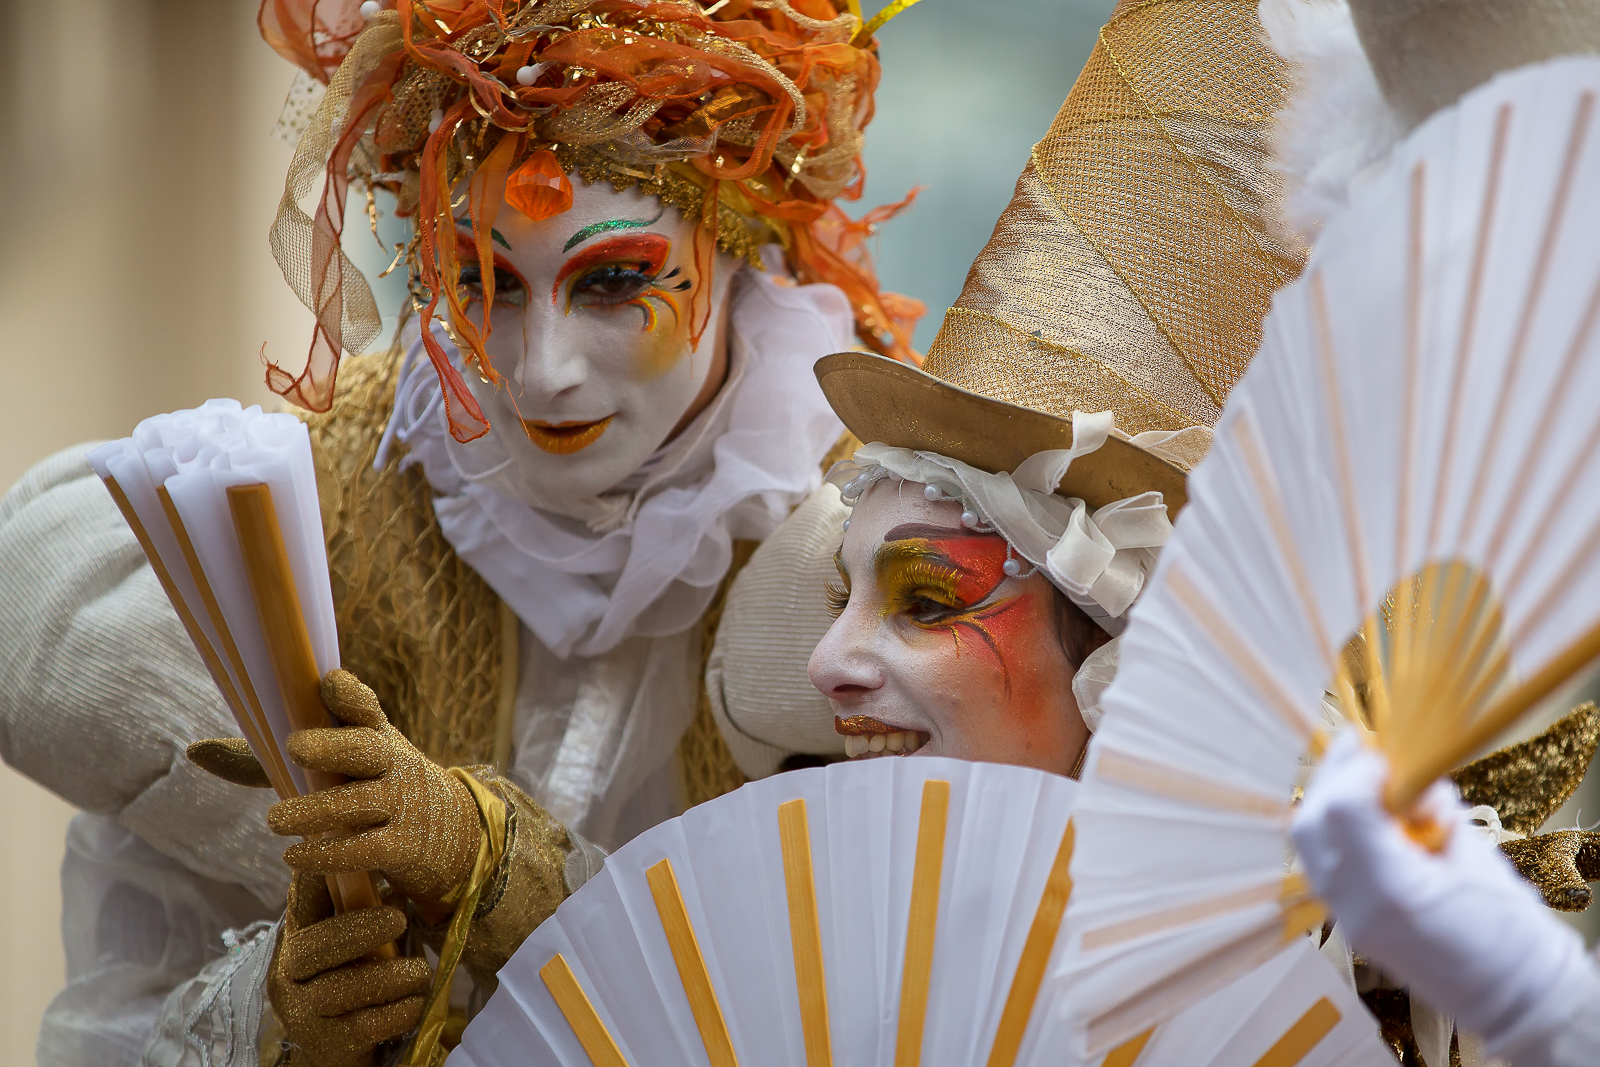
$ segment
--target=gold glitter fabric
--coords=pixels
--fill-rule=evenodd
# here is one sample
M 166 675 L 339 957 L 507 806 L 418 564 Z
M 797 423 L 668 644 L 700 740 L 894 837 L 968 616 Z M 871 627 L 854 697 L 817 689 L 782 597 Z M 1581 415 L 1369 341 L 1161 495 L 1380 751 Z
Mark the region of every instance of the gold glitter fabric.
M 1586 703 L 1532 739 L 1501 749 L 1458 770 L 1451 775 L 1467 806 L 1488 805 L 1495 809 L 1504 827 L 1524 836 L 1533 835 L 1576 790 L 1582 780 L 1600 742 L 1600 712 L 1593 703 Z
M 1573 829 L 1556 831 L 1525 839 L 1504 842 L 1500 847 L 1522 876 L 1538 888 L 1551 909 L 1580 913 L 1589 907 L 1593 897 L 1589 882 L 1600 879 L 1600 832 Z
M 405 934 L 405 914 L 391 905 L 335 915 L 324 878 L 319 875 L 296 875 L 291 884 L 286 916 L 268 976 L 267 993 L 283 1041 L 293 1050 L 287 1062 L 310 1067 L 373 1067 L 377 1045 L 404 1035 L 420 1022 L 432 971 L 425 960 L 413 956 L 371 961 L 364 958 Z
M 1263 43 L 1255 3 L 1244 0 L 1121 0 L 1046 137 L 1037 146 L 991 239 L 970 271 L 961 297 L 949 311 L 922 369 L 968 390 L 1066 418 L 1075 410 L 1114 410 L 1118 429 L 1130 433 L 1214 425 L 1224 400 L 1253 355 L 1273 292 L 1299 273 L 1305 250 L 1281 246 L 1268 227 L 1280 197 L 1280 182 L 1271 168 L 1268 136 L 1272 113 L 1286 101 L 1286 68 Z
M 426 755 L 443 766 L 483 763 L 492 759 L 501 670 L 499 600 L 485 582 L 459 558 L 443 536 L 433 512 L 430 489 L 419 467 L 400 473 L 397 454 L 377 473 L 371 467 L 393 404 L 395 357 L 391 352 L 346 360 L 341 370 L 341 391 L 329 413 L 303 415 L 311 433 L 343 666 L 373 689 L 393 725 Z
M 471 873 L 482 835 L 478 808 L 467 788 L 417 749 L 387 721 L 374 693 L 347 670 L 334 670 L 323 679 L 322 694 L 326 707 L 345 727 L 304 730 L 289 737 L 289 756 L 303 768 L 347 775 L 349 782 L 282 801 L 268 811 L 267 822 L 275 834 L 313 838 L 288 847 L 284 861 L 300 872 L 381 871 L 391 886 L 415 901 L 439 901 L 453 892 Z
M 485 996 L 496 987 L 495 975 L 528 935 L 568 896 L 563 874 L 571 842 L 562 826 L 512 783 L 497 774 L 491 766 L 483 765 L 464 769 L 507 805 L 505 855 L 481 894 L 460 961 Z M 446 924 L 422 928 L 423 940 L 437 951 L 443 941 Z

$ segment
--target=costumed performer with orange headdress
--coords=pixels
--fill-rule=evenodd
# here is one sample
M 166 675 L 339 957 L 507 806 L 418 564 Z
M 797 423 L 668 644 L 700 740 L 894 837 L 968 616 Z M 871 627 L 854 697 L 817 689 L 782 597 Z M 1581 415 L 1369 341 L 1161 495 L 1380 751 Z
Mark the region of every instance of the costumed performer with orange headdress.
M 204 774 L 182 757 L 197 738 L 196 761 L 235 784 L 261 781 L 206 674 L 127 530 L 76 448 L 44 462 L 12 490 L 0 511 L 0 642 L 12 651 L 0 674 L 5 759 L 86 811 L 71 828 L 65 880 L 69 983 L 45 1017 L 40 1063 L 253 1063 L 255 1042 L 313 1064 L 364 1064 L 417 1024 L 431 971 L 420 957 L 352 963 L 404 931 L 436 945 L 480 844 L 480 797 L 494 796 L 509 814 L 504 856 L 474 917 L 462 960 L 482 986 L 512 949 L 599 862 L 599 851 L 742 781 L 703 703 L 700 676 L 725 581 L 750 549 L 815 488 L 840 428 L 810 374 L 814 358 L 852 342 L 904 359 L 916 304 L 879 291 L 861 242 L 885 211 L 851 222 L 834 203 L 861 193 L 860 149 L 879 75 L 874 30 L 854 4 L 824 0 L 367 0 L 264 0 L 262 34 L 302 70 L 300 89 L 321 99 L 300 141 L 271 238 L 274 255 L 317 321 L 306 367 L 269 366 L 268 385 L 305 410 L 315 452 L 344 667 L 324 696 L 350 728 L 301 737 L 295 758 L 363 780 L 272 809 L 278 834 L 355 833 L 291 848 L 292 889 L 260 796 Z M 412 234 L 395 258 L 411 276 L 409 306 L 395 351 L 354 358 L 379 332 L 372 292 L 341 249 L 348 186 L 389 192 Z M 377 869 L 404 907 L 323 919 L 322 871 Z M 278 915 L 290 887 L 289 929 L 249 928 L 222 948 L 221 933 Z M 477 794 L 444 770 L 471 765 Z

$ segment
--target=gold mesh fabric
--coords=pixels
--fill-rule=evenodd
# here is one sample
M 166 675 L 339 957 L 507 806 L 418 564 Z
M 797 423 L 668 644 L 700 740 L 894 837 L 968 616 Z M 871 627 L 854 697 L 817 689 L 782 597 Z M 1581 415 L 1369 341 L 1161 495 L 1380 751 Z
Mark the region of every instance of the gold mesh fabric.
M 1119 428 L 1129 433 L 1215 424 L 1222 403 L 1254 354 L 1273 292 L 1299 272 L 1305 251 L 1281 246 L 1268 229 L 1281 189 L 1268 165 L 1270 116 L 1286 99 L 1286 68 L 1262 42 L 1255 3 L 1245 0 L 1122 0 L 1045 138 L 1036 146 L 1013 200 L 974 266 L 923 368 L 968 390 L 1066 417 L 1074 409 L 1115 411 Z
M 1524 835 L 1533 835 L 1577 790 L 1600 744 L 1600 711 L 1592 701 L 1580 706 L 1535 737 L 1494 752 L 1453 772 L 1451 776 L 1467 806 L 1487 805 L 1494 808 L 1506 828 Z
M 433 512 L 430 489 L 419 467 L 400 474 L 398 449 L 380 473 L 371 467 L 393 404 L 396 362 L 391 353 L 349 359 L 340 371 L 341 390 L 326 414 L 302 414 L 311 432 L 343 665 L 376 692 L 392 723 L 424 753 L 444 767 L 487 762 L 492 758 L 500 663 L 498 598 L 478 574 L 460 560 L 443 536 Z

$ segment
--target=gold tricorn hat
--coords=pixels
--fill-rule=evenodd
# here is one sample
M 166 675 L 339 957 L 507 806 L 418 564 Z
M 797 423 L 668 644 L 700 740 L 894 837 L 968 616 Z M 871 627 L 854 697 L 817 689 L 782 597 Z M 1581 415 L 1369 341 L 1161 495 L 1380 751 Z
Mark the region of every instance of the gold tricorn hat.
M 1600 7 L 1591 0 L 1350 0 L 1352 21 L 1386 100 L 1408 128 L 1413 126 L 1499 72 L 1562 55 L 1600 53 Z
M 1011 471 L 1030 454 L 1072 445 L 1072 411 L 1113 411 L 1119 436 L 1072 464 L 1058 491 L 1096 507 L 1150 490 L 1162 491 L 1173 516 L 1186 503 L 1185 474 L 1203 454 L 1225 398 L 1253 356 L 1273 293 L 1299 273 L 1305 250 L 1281 245 L 1270 226 L 1281 186 L 1270 166 L 1270 120 L 1287 97 L 1286 64 L 1264 45 L 1254 0 L 1121 0 L 1049 131 L 1033 150 L 1012 199 L 950 308 L 921 370 L 858 351 L 829 355 L 815 365 L 821 388 L 841 419 L 858 439 L 938 453 L 991 472 Z M 1127 438 L 1151 431 L 1172 433 L 1154 452 Z

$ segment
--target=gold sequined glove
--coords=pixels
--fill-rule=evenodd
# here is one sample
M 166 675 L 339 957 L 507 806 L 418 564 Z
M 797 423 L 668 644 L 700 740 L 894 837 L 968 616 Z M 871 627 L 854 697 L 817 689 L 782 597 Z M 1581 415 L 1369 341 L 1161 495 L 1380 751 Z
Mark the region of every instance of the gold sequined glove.
M 269 972 L 266 991 L 287 1042 L 296 1050 L 291 1062 L 312 1067 L 374 1067 L 378 1045 L 399 1038 L 418 1027 L 431 981 L 431 969 L 422 958 L 365 959 L 403 934 L 408 920 L 398 908 L 386 906 L 335 914 L 324 877 L 297 873 L 292 878 L 286 915 Z
M 467 787 L 419 751 L 388 722 L 373 691 L 348 672 L 335 669 L 324 678 L 321 695 L 329 711 L 347 726 L 299 731 L 288 737 L 288 756 L 302 768 L 344 774 L 350 782 L 280 802 L 268 811 L 268 826 L 280 836 L 307 836 L 333 832 L 329 837 L 294 844 L 285 851 L 284 861 L 298 872 L 315 873 L 379 870 L 397 891 L 424 904 L 448 900 L 470 877 L 481 839 L 480 813 Z

